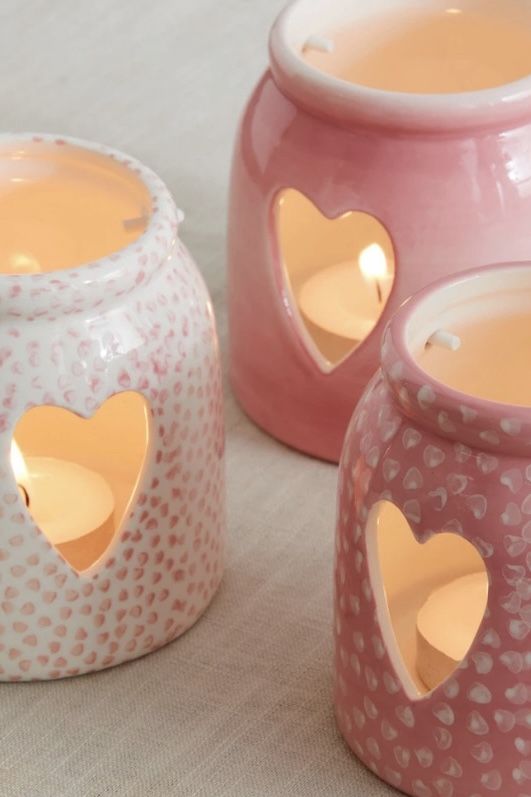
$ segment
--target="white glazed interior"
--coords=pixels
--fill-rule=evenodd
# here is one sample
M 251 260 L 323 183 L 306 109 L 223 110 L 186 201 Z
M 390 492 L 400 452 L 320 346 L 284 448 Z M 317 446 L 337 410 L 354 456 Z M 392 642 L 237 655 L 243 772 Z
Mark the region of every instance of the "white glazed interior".
M 272 31 L 270 43 L 273 73 L 280 87 L 303 104 L 329 114 L 340 115 L 346 120 L 350 116 L 362 121 L 390 124 L 391 120 L 404 126 L 451 128 L 491 122 L 493 115 L 499 120 L 513 116 L 518 106 L 531 102 L 531 78 L 529 74 L 517 80 L 481 90 L 447 94 L 417 94 L 369 88 L 337 78 L 309 64 L 302 54 L 303 47 L 310 36 L 327 36 L 331 31 L 362 22 L 373 16 L 402 8 L 443 10 L 448 8 L 480 10 L 482 14 L 499 14 L 501 9 L 509 9 L 510 18 L 517 25 L 531 27 L 531 3 L 500 0 L 427 0 L 378 0 L 368 3 L 363 0 L 294 0 L 279 18 Z
M 74 268 L 112 254 L 137 241 L 148 225 L 151 212 L 151 199 L 147 187 L 133 171 L 113 158 L 87 148 L 66 143 L 0 140 L 0 217 L 2 224 L 0 235 L 0 273 L 11 274 L 40 273 Z
M 95 261 L 75 264 L 69 268 L 28 273 L 12 273 L 0 275 L 0 302 L 4 302 L 5 314 L 13 317 L 42 318 L 54 318 L 59 314 L 72 312 L 72 308 L 80 309 L 97 306 L 101 309 L 116 298 L 145 285 L 166 261 L 176 242 L 179 224 L 184 216 L 177 208 L 166 186 L 155 173 L 133 158 L 117 150 L 95 143 L 68 137 L 59 137 L 49 134 L 21 133 L 0 135 L 0 151 L 35 146 L 47 149 L 51 146 L 61 149 L 66 146 L 79 149 L 86 153 L 100 156 L 123 169 L 136 186 L 140 185 L 140 193 L 150 199 L 149 216 L 144 231 L 130 243 L 118 251 L 105 253 Z
M 405 330 L 405 339 L 409 352 L 427 376 L 466 396 L 472 396 L 501 404 L 531 406 L 531 373 L 528 366 L 531 361 L 531 267 L 507 266 L 469 276 L 427 294 L 415 307 L 408 319 Z M 426 342 L 439 329 L 447 330 L 461 337 L 462 345 L 459 351 L 453 352 L 438 346 L 426 346 Z
M 511 19 L 522 24 L 531 24 L 531 4 L 526 0 L 519 2 L 511 0 L 372 0 L 369 4 L 364 0 L 294 0 L 284 12 L 284 35 L 289 45 L 299 50 L 310 35 L 323 33 L 330 29 L 337 28 L 380 14 L 405 8 L 411 9 L 443 11 L 449 9 L 458 9 L 479 11 L 486 14 L 497 15 L 501 9 L 510 8 Z
M 306 47 L 302 56 L 307 63 L 334 77 L 371 88 L 397 92 L 426 93 L 458 93 L 488 89 L 523 79 L 531 72 L 531 21 L 528 8 L 514 0 L 491 0 L 487 3 L 468 0 L 455 4 L 433 0 L 429 2 L 388 3 L 367 6 L 361 9 L 354 21 L 347 21 L 323 31 L 332 46 L 332 51 L 323 53 L 314 47 Z

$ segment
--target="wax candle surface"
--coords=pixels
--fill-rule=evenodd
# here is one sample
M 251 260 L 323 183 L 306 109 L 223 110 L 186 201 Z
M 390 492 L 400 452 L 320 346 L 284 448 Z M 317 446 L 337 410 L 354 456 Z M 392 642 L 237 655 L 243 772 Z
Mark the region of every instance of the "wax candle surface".
M 501 403 L 525 406 L 531 405 L 531 377 L 529 371 L 529 364 L 531 357 L 531 322 L 529 312 L 503 313 L 504 299 L 500 297 L 497 310 L 490 305 L 485 308 L 484 317 L 471 322 L 456 322 L 450 330 L 461 338 L 461 348 L 455 352 L 445 350 L 439 347 L 427 347 L 418 352 L 417 357 L 420 366 L 431 376 L 450 387 L 466 394 Z M 529 306 L 531 306 L 531 294 L 529 294 Z M 497 300 L 494 294 L 492 300 Z
M 35 521 L 51 542 L 57 545 L 80 538 L 95 531 L 108 522 L 114 511 L 114 500 L 112 492 L 103 478 L 98 474 L 72 462 L 44 457 L 29 457 L 27 461 L 28 475 L 28 483 L 24 485 L 29 496 L 29 508 Z
M 140 236 L 146 227 L 151 209 L 149 194 L 141 182 L 125 167 L 104 156 L 70 146 L 29 143 L 18 148 L 0 151 L 0 273 L 32 273 L 70 268 L 96 260 L 126 247 Z
M 373 329 L 380 316 L 384 302 L 382 283 L 363 275 L 357 263 L 353 260 L 333 265 L 315 274 L 302 286 L 299 297 L 299 306 L 306 319 L 322 329 L 335 335 L 355 341 L 362 341 Z M 387 279 L 383 285 L 387 294 Z
M 443 7 L 438 3 L 426 2 L 424 7 L 409 8 L 403 3 L 399 9 L 385 12 L 371 11 L 368 3 L 366 16 L 339 29 L 318 31 L 334 42 L 334 53 L 322 53 L 308 48 L 302 57 L 321 70 L 350 82 L 383 90 L 420 93 L 447 93 L 473 91 L 494 87 L 526 77 L 531 71 L 531 14 L 527 5 L 509 0 L 497 0 L 484 4 L 460 2 Z
M 417 621 L 418 643 L 418 656 L 417 667 L 422 680 L 430 689 L 434 688 L 444 679 L 449 676 L 466 655 L 476 635 L 484 616 L 488 592 L 488 575 L 484 572 L 464 576 L 450 582 L 432 593 L 419 611 Z

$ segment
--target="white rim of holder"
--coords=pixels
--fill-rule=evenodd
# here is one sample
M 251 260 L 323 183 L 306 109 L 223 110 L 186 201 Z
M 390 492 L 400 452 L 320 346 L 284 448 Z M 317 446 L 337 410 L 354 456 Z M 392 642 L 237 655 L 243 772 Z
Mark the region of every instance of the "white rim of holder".
M 367 0 L 293 0 L 278 17 L 271 31 L 269 46 L 272 73 L 280 89 L 303 107 L 357 126 L 365 124 L 415 131 L 429 130 L 439 132 L 503 125 L 531 114 L 531 75 L 502 85 L 476 91 L 442 94 L 420 94 L 386 91 L 355 84 L 328 74 L 307 62 L 302 56 L 306 48 L 317 45 L 319 51 L 326 42 L 324 52 L 333 52 L 327 48 L 335 42 L 325 31 L 356 20 L 356 13 L 367 16 Z M 425 5 L 426 0 L 410 0 L 417 5 Z M 323 33 L 319 33 L 319 25 L 323 25 Z M 371 11 L 377 3 L 373 0 Z

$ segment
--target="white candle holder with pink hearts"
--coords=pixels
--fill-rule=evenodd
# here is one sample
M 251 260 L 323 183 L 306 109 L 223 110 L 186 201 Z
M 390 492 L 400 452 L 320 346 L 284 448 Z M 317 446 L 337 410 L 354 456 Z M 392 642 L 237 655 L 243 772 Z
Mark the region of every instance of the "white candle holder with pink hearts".
M 224 554 L 224 446 L 221 381 L 215 323 L 207 290 L 190 256 L 178 237 L 179 213 L 166 187 L 154 173 L 133 159 L 102 146 L 49 136 L 0 136 L 0 374 L 0 680 L 56 679 L 105 668 L 154 651 L 186 631 L 207 608 L 221 580 Z
M 341 461 L 336 558 L 336 709 L 339 726 L 351 748 L 375 773 L 405 793 L 417 797 L 481 797 L 492 794 L 520 797 L 531 793 L 531 379 L 528 366 L 531 355 L 531 264 L 514 264 L 465 273 L 424 290 L 397 312 L 384 334 L 381 369 L 372 380 L 352 418 Z

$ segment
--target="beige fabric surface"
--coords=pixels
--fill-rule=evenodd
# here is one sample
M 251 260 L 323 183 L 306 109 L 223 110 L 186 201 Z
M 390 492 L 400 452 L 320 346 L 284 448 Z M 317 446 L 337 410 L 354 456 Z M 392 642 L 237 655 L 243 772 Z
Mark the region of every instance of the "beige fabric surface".
M 189 634 L 155 655 L 105 673 L 57 683 L 0 686 L 0 797 L 227 797 L 314 797 L 318 795 L 378 797 L 394 793 L 364 770 L 344 746 L 335 729 L 331 706 L 331 586 L 336 469 L 300 456 L 264 436 L 239 411 L 227 388 L 228 475 L 230 543 L 226 576 L 217 600 L 199 624 Z M 226 319 L 224 291 L 226 196 L 233 134 L 245 100 L 266 62 L 267 31 L 283 0 L 6 0 L 0 3 L 0 111 L 3 130 L 53 131 L 102 141 L 135 154 L 163 175 L 187 216 L 182 235 L 200 265 L 214 297 L 223 347 L 226 352 Z

